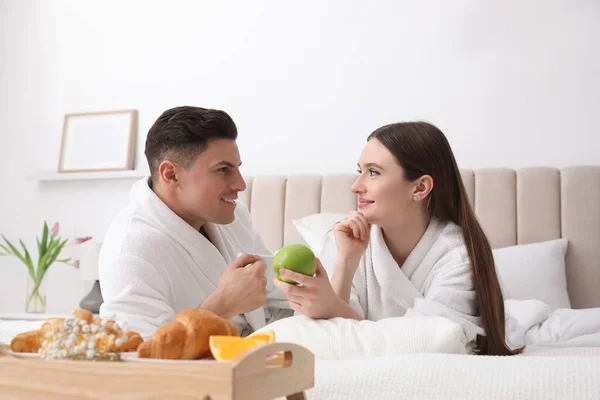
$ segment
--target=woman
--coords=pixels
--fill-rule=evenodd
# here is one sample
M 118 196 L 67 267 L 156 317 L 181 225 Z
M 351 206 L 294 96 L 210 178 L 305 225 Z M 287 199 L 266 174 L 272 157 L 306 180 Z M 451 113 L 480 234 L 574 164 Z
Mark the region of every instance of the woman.
M 451 148 L 444 134 L 433 125 L 423 122 L 408 122 L 383 126 L 370 135 L 360 157 L 359 175 L 352 188 L 358 199 L 358 211 L 351 212 L 346 220 L 335 225 L 325 242 L 320 258 L 332 273 L 331 280 L 319 261 L 315 277 L 307 277 L 282 268 L 281 275 L 298 282 L 300 286 L 291 285 L 274 279 L 274 284 L 287 293 L 293 310 L 313 318 L 328 318 L 339 317 L 375 320 L 406 315 L 434 315 L 446 317 L 461 324 L 470 346 L 477 354 L 508 355 L 519 353 L 521 349 L 512 351 L 505 342 L 504 304 L 490 245 L 472 210 Z

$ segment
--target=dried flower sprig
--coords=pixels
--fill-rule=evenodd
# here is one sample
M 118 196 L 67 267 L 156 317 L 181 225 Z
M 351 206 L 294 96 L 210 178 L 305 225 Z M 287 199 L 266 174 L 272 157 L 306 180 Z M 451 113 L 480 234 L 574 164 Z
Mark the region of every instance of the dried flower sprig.
M 90 324 L 74 315 L 65 320 L 61 326 L 53 332 L 47 332 L 46 338 L 38 352 L 41 358 L 49 360 L 65 359 L 76 360 L 94 360 L 121 361 L 120 353 L 116 350 L 128 341 L 127 329 L 121 329 L 116 322 L 106 319 L 97 319 Z

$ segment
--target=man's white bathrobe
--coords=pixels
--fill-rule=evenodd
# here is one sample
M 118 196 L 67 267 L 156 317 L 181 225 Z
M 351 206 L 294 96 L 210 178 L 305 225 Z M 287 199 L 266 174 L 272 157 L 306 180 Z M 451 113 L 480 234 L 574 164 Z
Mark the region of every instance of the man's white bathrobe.
M 179 217 L 163 203 L 148 185 L 148 178 L 136 182 L 131 192 L 129 205 L 116 216 L 109 228 L 99 256 L 99 272 L 101 289 L 104 300 L 99 312 L 103 316 L 114 315 L 118 323 L 126 322 L 129 328 L 139 333 L 145 338 L 150 337 L 158 327 L 173 319 L 176 313 L 185 309 L 196 308 L 214 291 L 227 265 L 237 258 L 238 253 L 263 254 L 272 254 L 252 227 L 249 212 L 242 203 L 237 203 L 234 223 L 226 225 L 206 224 L 204 228 L 211 241 Z M 287 298 L 280 290 L 268 284 L 267 306 L 232 318 L 240 333 L 244 336 L 272 321 L 292 315 Z
M 361 260 L 353 280 L 350 299 L 350 305 L 366 319 L 375 321 L 386 318 L 413 315 L 443 316 L 458 323 L 463 327 L 467 342 L 471 342 L 478 334 L 483 335 L 480 318 L 476 316 L 477 303 L 467 250 L 465 246 L 461 228 L 452 222 L 443 222 L 433 219 L 420 240 L 402 266 L 395 261 L 385 243 L 382 230 L 379 226 L 372 225 L 369 244 Z M 337 252 L 333 232 L 328 232 L 319 258 L 331 277 Z

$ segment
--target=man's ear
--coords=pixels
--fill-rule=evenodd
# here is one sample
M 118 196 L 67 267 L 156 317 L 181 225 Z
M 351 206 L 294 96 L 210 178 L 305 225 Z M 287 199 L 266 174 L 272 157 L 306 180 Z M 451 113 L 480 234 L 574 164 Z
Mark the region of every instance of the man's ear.
M 433 190 L 434 184 L 433 178 L 429 175 L 423 175 L 415 181 L 416 185 L 413 194 L 413 200 L 420 201 L 426 198 L 431 192 Z
M 179 174 L 180 168 L 178 164 L 169 160 L 165 160 L 160 163 L 158 170 L 160 178 L 163 184 L 167 185 L 179 184 Z

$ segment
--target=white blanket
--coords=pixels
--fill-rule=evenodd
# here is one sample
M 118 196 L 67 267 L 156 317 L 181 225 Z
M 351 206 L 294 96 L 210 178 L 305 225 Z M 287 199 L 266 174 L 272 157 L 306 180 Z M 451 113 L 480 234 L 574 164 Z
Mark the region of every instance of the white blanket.
M 314 320 L 302 315 L 298 315 L 271 323 L 259 331 L 270 330 L 274 332 L 278 342 L 294 343 L 303 346 L 312 352 L 316 359 L 340 360 L 347 359 L 370 358 L 411 353 L 443 353 L 466 354 L 466 339 L 461 325 L 442 317 L 400 317 L 383 319 L 376 321 L 335 318 L 328 320 Z
M 147 338 L 160 326 L 173 319 L 176 313 L 185 309 L 197 308 L 217 286 L 226 266 L 237 258 L 238 253 L 270 254 L 257 233 L 253 231 L 249 213 L 242 203 L 236 204 L 235 221 L 227 225 L 206 224 L 205 229 L 210 241 L 166 206 L 150 188 L 145 177 L 135 184 L 131 192 L 130 204 L 114 218 L 110 226 L 99 257 L 99 274 L 104 303 L 100 309 L 101 316 L 114 316 L 118 323 L 126 322 L 129 327 Z M 266 306 L 233 318 L 243 336 L 278 318 L 292 314 L 285 294 L 271 285 Z
M 529 345 L 563 347 L 600 347 L 600 308 L 578 309 L 560 309 L 552 311 L 550 306 L 538 300 L 506 300 L 505 305 L 507 341 L 514 348 Z

